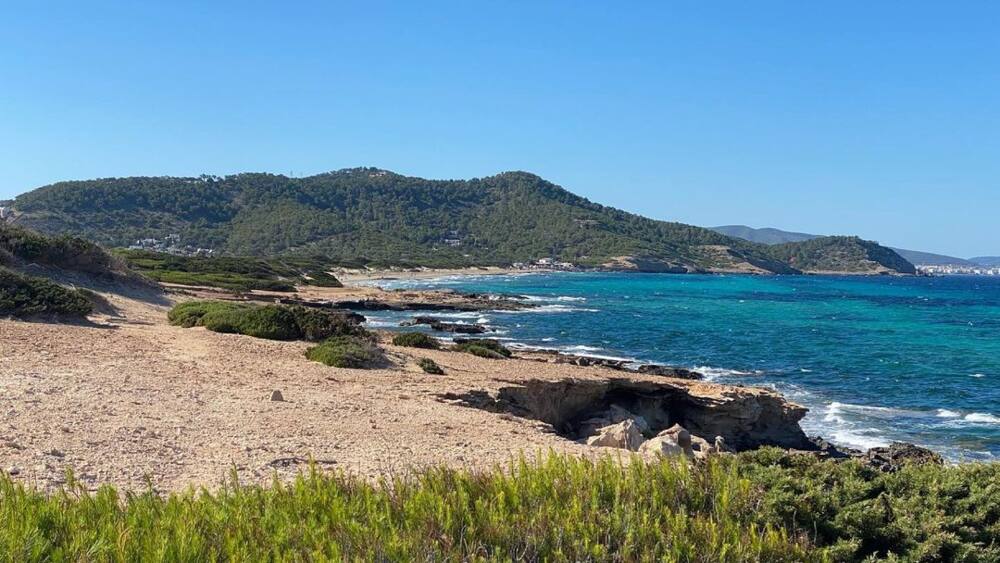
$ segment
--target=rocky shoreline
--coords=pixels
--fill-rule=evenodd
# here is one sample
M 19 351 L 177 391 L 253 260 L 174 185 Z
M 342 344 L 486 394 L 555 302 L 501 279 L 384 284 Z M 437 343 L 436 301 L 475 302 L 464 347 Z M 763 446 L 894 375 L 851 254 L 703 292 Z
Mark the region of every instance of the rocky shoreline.
M 780 401 L 791 407 L 773 418 L 781 421 L 779 427 L 792 421 L 797 431 L 786 429 L 778 431 L 754 427 L 746 433 L 756 438 L 736 437 L 730 429 L 710 437 L 711 432 L 700 427 L 693 432 L 678 422 L 667 428 L 653 429 L 642 415 L 633 414 L 625 407 L 612 403 L 605 412 L 592 413 L 585 433 L 575 432 L 575 439 L 590 446 L 614 447 L 646 454 L 653 452 L 682 452 L 695 459 L 714 453 L 738 451 L 747 443 L 756 442 L 755 447 L 762 445 L 775 445 L 794 452 L 835 460 L 856 459 L 883 471 L 894 471 L 906 462 L 943 463 L 941 456 L 927 449 L 908 443 L 898 443 L 865 451 L 837 446 L 820 436 L 806 437 L 798 424 L 807 410 L 780 397 Z M 391 297 L 374 297 L 362 300 L 331 302 L 324 306 L 352 311 L 457 312 L 527 309 L 538 306 L 517 295 L 470 293 L 448 290 L 395 290 L 386 293 Z M 695 370 L 682 367 L 573 354 L 554 350 L 518 350 L 516 357 L 523 360 L 588 368 L 600 368 L 623 373 L 695 381 L 704 379 L 704 375 Z M 431 316 L 417 315 L 399 325 L 405 327 L 422 325 L 442 334 L 474 335 L 488 337 L 489 327 L 472 324 L 447 322 Z

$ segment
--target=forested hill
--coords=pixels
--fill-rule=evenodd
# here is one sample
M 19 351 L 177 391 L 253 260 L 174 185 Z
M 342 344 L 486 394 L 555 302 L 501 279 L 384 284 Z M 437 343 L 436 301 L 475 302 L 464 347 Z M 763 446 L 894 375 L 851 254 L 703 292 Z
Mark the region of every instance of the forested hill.
M 698 227 L 649 219 L 588 201 L 534 175 L 522 172 L 509 172 L 481 179 L 439 181 L 408 177 L 372 168 L 355 168 L 303 178 L 257 173 L 198 178 L 140 177 L 61 182 L 21 195 L 14 202 L 18 222 L 44 232 L 79 235 L 108 246 L 126 246 L 140 239 L 179 235 L 184 245 L 215 249 L 224 254 L 262 256 L 289 254 L 324 256 L 340 264 L 435 266 L 504 265 L 550 257 L 584 266 L 651 271 L 747 271 L 793 273 L 788 252 L 775 253 L 771 248 Z M 842 245 L 857 246 L 855 239 L 837 239 L 819 252 Z M 892 257 L 872 270 L 898 269 Z M 852 271 L 864 271 L 870 262 L 843 264 Z M 814 257 L 803 263 L 825 263 Z

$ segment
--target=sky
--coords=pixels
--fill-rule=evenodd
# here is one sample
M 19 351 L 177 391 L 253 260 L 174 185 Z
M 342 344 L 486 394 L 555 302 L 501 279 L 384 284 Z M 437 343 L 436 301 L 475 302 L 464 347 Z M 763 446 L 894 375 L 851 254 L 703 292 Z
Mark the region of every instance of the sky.
M 656 218 L 700 225 L 745 224 L 821 234 L 855 234 L 890 245 L 965 257 L 1000 253 L 1000 2 L 550 2 L 532 1 L 428 2 L 49 2 L 8 4 L 0 21 L 0 200 L 60 180 L 139 175 L 191 175 L 263 171 L 301 176 L 348 167 L 372 166 L 428 178 L 480 178 L 507 170 L 528 170 L 594 201 Z

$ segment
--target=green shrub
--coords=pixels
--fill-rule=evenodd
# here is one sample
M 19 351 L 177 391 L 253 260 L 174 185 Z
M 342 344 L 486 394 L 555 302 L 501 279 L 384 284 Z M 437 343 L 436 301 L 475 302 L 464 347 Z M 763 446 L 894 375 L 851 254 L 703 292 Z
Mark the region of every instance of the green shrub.
M 373 344 L 367 339 L 355 336 L 341 336 L 328 339 L 319 345 L 308 349 L 305 354 L 307 358 L 333 367 L 363 369 L 370 369 L 380 367 L 386 364 L 386 359 L 382 350 Z
M 249 306 L 232 302 L 216 301 L 186 301 L 175 305 L 168 313 L 168 321 L 173 325 L 188 328 L 201 325 L 201 321 L 202 317 L 211 312 L 222 311 L 228 311 L 247 308 Z
M 241 334 L 254 337 L 275 340 L 294 340 L 302 338 L 303 334 L 297 323 L 296 315 L 286 307 L 269 305 L 265 306 L 254 306 L 226 311 L 220 310 L 207 313 L 201 319 L 201 324 L 209 330 L 216 332 Z
M 433 360 L 429 358 L 421 358 L 417 361 L 417 365 L 426 373 L 436 375 L 443 375 L 444 373 L 443 369 Z
M 740 454 L 736 471 L 765 492 L 759 507 L 761 519 L 807 534 L 816 545 L 827 548 L 837 560 L 860 561 L 871 557 L 886 558 L 891 552 L 904 560 L 925 561 L 1000 561 L 1000 464 L 962 464 L 958 466 L 909 465 L 894 473 L 884 473 L 855 461 L 840 463 L 818 460 L 812 456 L 791 455 L 774 447 Z
M 302 339 L 312 341 L 320 341 L 334 336 L 347 335 L 363 336 L 367 334 L 356 316 L 348 313 L 307 308 L 302 306 L 262 305 L 215 301 L 189 301 L 177 305 L 167 314 L 171 324 L 184 327 L 203 326 L 215 332 L 242 334 L 255 337 L 277 340 L 291 340 Z
M 84 317 L 93 311 L 93 304 L 86 294 L 78 290 L 70 289 L 41 278 L 22 275 L 0 267 L 0 316 L 10 316 L 22 318 L 38 315 L 63 315 L 73 317 Z
M 119 267 L 118 262 L 98 245 L 77 237 L 63 236 L 47 236 L 28 229 L 0 222 L 0 257 L 6 254 L 21 262 L 34 263 L 93 274 L 107 274 Z
M 301 306 L 288 307 L 294 314 L 303 339 L 311 341 L 321 341 L 334 336 L 354 335 L 359 336 L 367 336 L 367 332 L 360 324 L 365 318 L 353 313 L 310 308 Z
M 392 343 L 398 346 L 410 347 L 428 349 L 440 349 L 440 344 L 437 339 L 423 333 L 415 332 L 398 333 L 393 336 Z
M 480 357 L 492 359 L 505 359 L 511 356 L 512 352 L 497 341 L 492 339 L 456 339 L 456 344 L 453 350 L 469 353 Z

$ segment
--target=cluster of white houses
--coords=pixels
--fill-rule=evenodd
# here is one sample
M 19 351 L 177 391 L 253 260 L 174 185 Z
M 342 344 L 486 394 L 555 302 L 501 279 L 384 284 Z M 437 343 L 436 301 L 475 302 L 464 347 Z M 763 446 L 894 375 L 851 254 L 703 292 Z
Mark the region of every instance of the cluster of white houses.
M 995 276 L 1000 276 L 1000 267 L 975 266 L 961 265 L 949 265 L 917 265 L 918 270 L 922 273 L 930 275 L 972 275 Z

